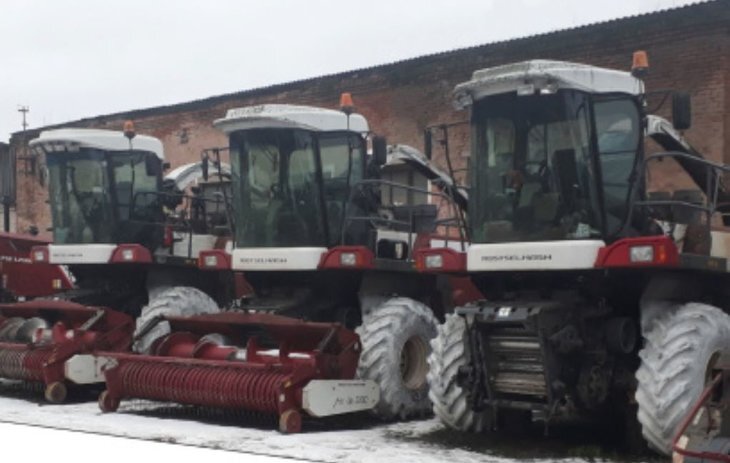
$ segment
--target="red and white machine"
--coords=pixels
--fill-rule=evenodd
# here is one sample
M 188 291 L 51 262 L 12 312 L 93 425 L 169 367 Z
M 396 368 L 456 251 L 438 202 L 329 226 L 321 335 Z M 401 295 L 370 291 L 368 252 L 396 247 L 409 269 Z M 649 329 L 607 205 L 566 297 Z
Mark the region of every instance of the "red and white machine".
M 648 69 L 645 53 L 637 53 L 632 73 L 572 63 L 536 60 L 476 71 L 471 80 L 455 87 L 455 107 L 471 110 L 472 147 L 468 215 L 470 244 L 466 252 L 443 248 L 418 250 L 415 262 L 422 271 L 467 274 L 487 299 L 457 308 L 440 327 L 429 362 L 430 395 L 436 414 L 450 427 L 464 431 L 498 427 L 505 421 L 581 417 L 638 419 L 648 444 L 666 454 L 682 417 L 704 389 L 707 371 L 711 371 L 718 355 L 730 346 L 727 230 L 723 228 L 730 198 L 722 180 L 729 167 L 703 158 L 679 133 L 690 125 L 689 96 L 672 92 L 672 123 L 647 113 L 651 97 L 640 78 Z M 685 171 L 694 190 L 654 191 L 652 181 L 669 163 Z M 651 139 L 666 151 L 645 154 L 646 139 Z

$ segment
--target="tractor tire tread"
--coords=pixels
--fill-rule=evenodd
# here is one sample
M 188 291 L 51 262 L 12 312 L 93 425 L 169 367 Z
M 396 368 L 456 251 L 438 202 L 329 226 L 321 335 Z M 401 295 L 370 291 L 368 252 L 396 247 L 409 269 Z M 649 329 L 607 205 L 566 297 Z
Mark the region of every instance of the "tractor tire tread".
M 665 455 L 671 455 L 671 441 L 681 420 L 705 387 L 707 365 L 714 353 L 730 348 L 730 317 L 718 308 L 703 303 L 686 303 L 658 315 L 646 327 L 644 334 L 644 345 L 639 354 L 640 366 L 636 372 L 637 388 L 635 396 L 638 406 L 638 419 L 642 427 L 642 432 L 650 447 Z

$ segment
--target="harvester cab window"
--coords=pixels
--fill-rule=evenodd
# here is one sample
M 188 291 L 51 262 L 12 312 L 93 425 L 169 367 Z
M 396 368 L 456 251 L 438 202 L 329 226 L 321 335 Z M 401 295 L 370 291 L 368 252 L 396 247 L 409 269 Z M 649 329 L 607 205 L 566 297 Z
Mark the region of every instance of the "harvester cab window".
M 159 194 L 162 188 L 161 161 L 153 152 L 129 150 L 117 152 L 105 152 L 104 170 L 109 177 L 109 186 L 105 188 L 105 193 L 111 200 L 114 219 L 107 222 L 112 229 L 110 242 L 130 242 L 139 243 L 152 249 L 159 245 L 162 238 L 162 230 L 163 212 Z M 149 169 L 152 163 L 159 165 L 158 169 Z
M 362 139 L 354 135 L 339 134 L 321 136 L 319 140 L 320 157 L 322 166 L 323 193 L 326 210 L 327 224 L 330 240 L 329 246 L 337 244 L 340 240 L 345 217 L 346 204 L 348 200 L 351 186 L 363 179 L 364 159 L 364 153 Z
M 316 240 L 316 236 L 323 236 L 322 224 L 320 208 L 320 192 L 317 179 L 317 165 L 310 135 L 295 134 L 295 149 L 289 154 L 288 171 L 289 190 L 291 207 L 287 209 L 283 217 L 279 217 L 281 233 L 280 238 L 287 242 L 298 243 L 303 239 L 308 243 Z
M 243 229 L 247 232 L 248 242 L 259 244 L 269 243 L 273 240 L 272 231 L 276 218 L 283 207 L 284 199 L 280 179 L 280 173 L 281 157 L 277 143 L 260 143 L 250 142 L 245 145 L 245 152 L 248 156 L 247 173 L 246 177 L 249 195 L 247 197 L 250 214 L 247 219 L 243 221 Z
M 138 152 L 128 152 L 111 156 L 114 185 L 118 207 L 117 212 L 120 222 L 135 220 L 145 222 L 153 222 L 160 219 L 161 206 L 158 201 L 158 192 L 161 187 L 160 171 L 151 171 L 148 167 L 150 157 L 155 157 L 154 153 Z M 158 159 L 153 160 L 159 163 Z
M 487 120 L 485 128 L 484 139 L 487 150 L 487 167 L 485 171 L 487 184 L 499 188 L 489 198 L 490 206 L 487 211 L 492 222 L 496 223 L 504 220 L 512 214 L 511 202 L 514 198 L 519 181 L 514 170 L 515 130 L 514 124 L 510 119 L 495 117 Z
M 282 247 L 324 245 L 317 177 L 317 163 L 311 134 L 305 131 L 282 129 L 255 129 L 236 132 L 231 135 L 232 168 L 234 187 L 240 190 L 234 194 L 234 208 L 240 217 L 241 226 L 236 228 L 236 245 L 240 247 L 257 246 Z
M 267 208 L 275 193 L 280 191 L 279 172 L 280 157 L 278 149 L 275 145 L 267 144 L 263 144 L 259 146 L 251 146 L 248 151 L 249 155 L 249 160 L 248 181 L 251 191 L 251 206 L 256 209 L 261 210 Z
M 594 107 L 596 134 L 601 171 L 607 230 L 609 236 L 619 231 L 626 219 L 631 187 L 631 176 L 634 171 L 641 142 L 641 131 L 639 113 L 636 103 L 632 99 L 615 97 L 595 100 Z
M 480 207 L 470 211 L 475 242 L 539 241 L 545 240 L 584 239 L 600 235 L 592 169 L 591 165 L 589 103 L 588 96 L 579 92 L 560 92 L 550 95 L 517 96 L 504 94 L 486 98 L 477 104 L 473 117 L 477 155 L 471 183 L 479 199 L 472 203 Z
M 113 242 L 112 235 L 114 226 L 108 189 L 107 165 L 102 151 L 85 149 L 75 153 L 47 153 L 47 160 L 49 174 L 50 200 L 53 223 L 54 241 L 60 244 L 73 243 L 100 243 Z

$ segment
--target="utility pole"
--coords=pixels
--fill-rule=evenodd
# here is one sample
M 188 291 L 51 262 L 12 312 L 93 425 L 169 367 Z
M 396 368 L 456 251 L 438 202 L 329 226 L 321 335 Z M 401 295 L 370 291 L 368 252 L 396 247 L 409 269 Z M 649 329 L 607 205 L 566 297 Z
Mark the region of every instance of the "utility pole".
M 22 115 L 22 139 L 21 143 L 23 148 L 23 153 L 24 159 L 27 155 L 27 147 L 26 132 L 28 124 L 27 123 L 27 114 L 29 111 L 29 106 L 18 105 L 18 110 Z
M 13 171 L 4 173 L 6 178 L 3 187 L 2 206 L 3 204 L 3 231 L 10 232 L 10 217 L 11 213 L 10 209 L 13 193 L 7 189 L 15 187 L 15 182 L 11 180 L 11 176 L 15 177 L 15 172 L 12 168 Z M 18 110 L 22 115 L 22 138 L 21 142 L 22 152 L 22 157 L 27 164 L 27 146 L 26 131 L 28 126 L 27 119 L 27 113 L 30 111 L 28 106 L 19 105 Z M 12 162 L 8 165 L 15 166 Z M 18 159 L 17 153 L 15 158 Z
M 18 105 L 18 110 L 22 115 L 22 137 L 21 141 L 22 153 L 20 156 L 16 156 L 16 159 L 22 159 L 24 163 L 24 167 L 23 171 L 26 175 L 28 174 L 35 175 L 35 159 L 32 159 L 28 154 L 28 144 L 26 131 L 28 126 L 27 119 L 27 114 L 29 111 L 29 106 Z
M 25 106 L 19 105 L 18 110 L 22 115 L 22 121 L 23 135 L 25 135 L 25 132 L 27 128 L 27 125 L 26 116 L 29 111 L 29 107 Z

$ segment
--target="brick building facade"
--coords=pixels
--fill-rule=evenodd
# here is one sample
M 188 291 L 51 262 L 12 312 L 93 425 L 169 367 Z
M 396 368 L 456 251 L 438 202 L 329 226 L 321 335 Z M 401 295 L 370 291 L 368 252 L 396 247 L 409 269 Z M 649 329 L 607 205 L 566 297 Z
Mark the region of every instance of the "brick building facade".
M 162 140 L 172 167 L 197 160 L 203 148 L 227 144 L 224 135 L 212 127 L 212 121 L 223 116 L 228 108 L 265 103 L 283 103 L 336 107 L 340 92 L 347 91 L 353 94 L 357 108 L 369 121 L 373 131 L 387 136 L 390 141 L 421 147 L 424 129 L 429 126 L 465 120 L 467 114 L 453 111 L 450 94 L 456 84 L 469 79 L 474 70 L 511 62 L 538 58 L 571 61 L 628 70 L 633 50 L 642 49 L 648 51 L 651 69 L 646 81 L 648 90 L 673 88 L 690 92 L 693 104 L 693 127 L 684 134 L 698 150 L 713 160 L 730 162 L 730 0 L 716 0 L 673 9 L 534 36 L 430 55 L 384 65 L 177 104 L 89 118 L 52 127 L 90 127 L 119 130 L 127 118 L 135 121 L 138 132 L 155 136 Z M 17 231 L 25 231 L 34 224 L 43 232 L 50 224 L 46 189 L 39 180 L 41 169 L 28 169 L 24 162 L 17 162 Z M 463 128 L 451 132 L 449 143 L 458 167 L 463 166 L 468 153 L 468 135 Z M 670 186 L 678 173 L 666 168 L 656 182 Z M 11 150 L 16 153 L 22 152 L 23 134 L 17 133 L 11 137 Z M 437 162 L 444 163 L 443 155 L 436 149 L 434 153 Z M 36 136 L 45 127 L 27 133 L 28 139 Z M 668 107 L 658 112 L 667 115 Z

